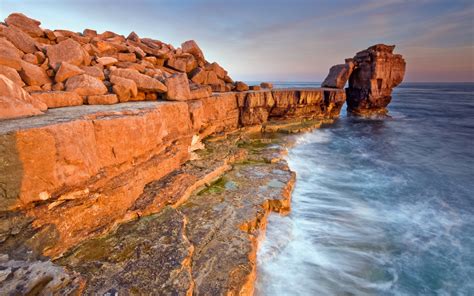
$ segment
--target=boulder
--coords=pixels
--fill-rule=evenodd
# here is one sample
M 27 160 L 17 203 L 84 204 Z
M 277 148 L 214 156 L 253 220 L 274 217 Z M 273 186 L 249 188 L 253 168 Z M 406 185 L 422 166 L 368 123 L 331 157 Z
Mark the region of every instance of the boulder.
M 212 89 L 210 86 L 204 85 L 195 85 L 191 86 L 191 98 L 194 99 L 200 99 L 210 97 L 212 94 Z
M 14 98 L 30 104 L 41 111 L 47 110 L 47 105 L 40 101 L 34 99 L 24 90 L 19 86 L 5 76 L 0 73 L 0 94 L 5 97 Z
M 4 75 L 5 76 L 16 84 L 20 86 L 21 87 L 25 85 L 23 81 L 17 71 L 13 68 L 11 68 L 7 66 L 0 65 L 0 74 Z
M 4 38 L 0 38 L 0 65 L 2 65 L 10 67 L 16 70 L 20 70 L 21 68 L 21 61 L 22 61 L 21 57 L 23 54 L 23 52 L 19 51 L 11 42 Z
M 203 61 L 205 60 L 203 52 L 201 50 L 197 44 L 194 40 L 189 40 L 182 43 L 181 47 L 183 52 L 192 54 L 198 61 Z
M 156 79 L 150 77 L 146 75 L 140 73 L 136 70 L 132 69 L 116 69 L 111 72 L 110 76 L 116 76 L 129 79 L 135 82 L 138 89 L 141 90 L 151 92 L 156 92 L 163 93 L 167 91 L 167 87 L 162 83 Z
M 273 84 L 269 82 L 263 82 L 260 84 L 261 88 L 266 89 L 273 89 Z
M 261 86 L 257 85 L 251 85 L 253 86 L 249 86 L 249 89 L 254 91 L 258 91 L 261 90 Z
M 213 85 L 223 85 L 225 84 L 224 81 L 219 79 L 217 75 L 214 71 L 206 71 L 206 79 L 204 82 L 204 84 Z
M 246 91 L 250 90 L 249 89 L 248 85 L 241 81 L 237 81 L 235 84 L 235 90 L 239 92 Z
M 66 90 L 75 92 L 81 96 L 100 95 L 107 93 L 107 89 L 101 80 L 86 74 L 82 74 L 80 75 L 74 76 L 68 79 L 66 83 Z
M 118 53 L 118 60 L 124 62 L 132 62 L 132 63 L 136 62 L 137 59 L 135 54 L 133 53 Z
M 197 84 L 203 84 L 205 81 L 207 77 L 206 71 L 201 68 L 197 68 L 195 69 L 189 73 L 189 77 L 191 80 L 193 82 Z
M 42 24 L 38 21 L 30 18 L 21 13 L 12 13 L 5 19 L 5 23 L 9 26 L 14 26 L 18 28 L 32 37 L 41 37 L 44 35 L 43 30 L 42 30 L 39 25 Z
M 107 94 L 103 95 L 98 95 L 88 96 L 87 99 L 87 103 L 90 105 L 109 105 L 118 103 L 118 98 L 116 94 Z
M 20 71 L 20 75 L 23 80 L 27 85 L 32 86 L 41 86 L 45 84 L 51 83 L 51 81 L 49 77 L 44 69 L 38 66 L 22 61 L 22 70 Z
M 212 71 L 216 74 L 219 79 L 224 79 L 227 75 L 227 71 L 222 68 L 218 63 L 214 62 L 211 64 L 206 65 L 206 70 L 211 71 Z
M 83 105 L 83 100 L 81 96 L 75 92 L 67 91 L 47 91 L 45 92 L 34 92 L 30 95 L 35 99 L 47 104 L 48 108 L 53 108 Z
M 133 98 L 137 96 L 138 92 L 136 83 L 133 80 L 116 76 L 110 76 L 110 81 L 113 85 L 113 91 L 117 96 L 120 102 L 126 102 Z
M 15 118 L 20 117 L 31 116 L 43 114 L 40 110 L 36 108 L 31 104 L 22 100 L 13 97 L 9 97 L 1 95 L 0 98 L 0 120 Z
M 95 77 L 101 80 L 105 80 L 105 76 L 102 67 L 101 67 L 97 65 L 95 66 L 81 66 L 80 68 L 83 70 L 85 74 Z
M 78 66 L 84 63 L 85 56 L 87 53 L 83 51 L 79 43 L 71 39 L 67 39 L 55 45 L 48 46 L 46 50 L 47 56 L 49 60 L 49 64 L 51 68 L 55 69 L 59 66 L 61 62 L 67 62 L 74 65 Z
M 71 77 L 85 73 L 85 71 L 78 67 L 67 62 L 63 61 L 60 65 L 58 70 L 55 76 L 55 80 L 57 83 L 62 82 L 66 80 Z
M 33 53 L 37 51 L 36 45 L 36 41 L 29 35 L 17 28 L 13 26 L 8 26 L 10 27 L 5 27 L 3 30 L 3 34 L 15 47 L 19 49 L 25 53 Z
M 185 73 L 176 73 L 169 77 L 165 80 L 165 84 L 167 88 L 166 99 L 174 101 L 184 101 L 192 99 L 188 79 Z
M 325 79 L 323 83 L 320 85 L 323 87 L 343 89 L 349 78 L 352 72 L 354 67 L 354 63 L 351 61 L 346 62 L 348 63 L 336 65 L 331 67 L 328 75 Z
M 103 66 L 107 66 L 112 65 L 117 63 L 119 61 L 116 58 L 112 57 L 99 57 L 101 58 L 97 58 L 97 62 L 101 65 Z

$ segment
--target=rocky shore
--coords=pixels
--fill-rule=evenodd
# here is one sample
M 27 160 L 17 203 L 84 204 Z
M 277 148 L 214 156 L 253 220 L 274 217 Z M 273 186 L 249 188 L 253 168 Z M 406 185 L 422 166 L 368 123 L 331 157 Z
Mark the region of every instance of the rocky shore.
M 383 113 L 391 98 L 391 89 L 402 81 L 405 66 L 402 56 L 393 55 L 393 46 L 377 45 L 357 54 L 354 59 L 332 68 L 321 89 L 272 89 L 270 82 L 250 87 L 242 82 L 234 82 L 218 63 L 209 63 L 195 41 L 185 41 L 179 49 L 157 40 L 139 37 L 133 32 L 127 37 L 110 32 L 98 33 L 87 28 L 83 33 L 40 28 L 40 23 L 21 14 L 11 14 L 0 27 L 0 291 L 4 294 L 94 294 L 251 295 L 256 274 L 255 259 L 258 241 L 265 228 L 266 217 L 270 212 L 287 213 L 290 209 L 290 198 L 295 176 L 282 157 L 290 140 L 285 134 L 309 130 L 336 119 L 347 98 L 348 110 L 359 115 Z M 342 89 L 349 80 L 349 88 Z

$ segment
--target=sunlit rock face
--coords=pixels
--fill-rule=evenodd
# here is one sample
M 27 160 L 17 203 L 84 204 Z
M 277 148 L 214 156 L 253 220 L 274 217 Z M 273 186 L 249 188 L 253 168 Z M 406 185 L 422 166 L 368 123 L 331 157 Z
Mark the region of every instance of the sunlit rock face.
M 353 60 L 356 66 L 349 79 L 349 86 L 346 90 L 348 111 L 352 113 L 363 115 L 366 114 L 383 114 L 387 112 L 385 107 L 391 102 L 391 98 L 392 89 L 402 82 L 405 72 L 405 61 L 401 55 L 393 53 L 395 46 L 390 46 L 379 44 L 370 47 L 366 50 L 357 53 Z
M 394 45 L 390 46 L 382 44 L 377 44 L 357 53 L 353 59 L 346 59 L 345 64 L 336 65 L 331 68 L 328 75 L 322 84 L 323 87 L 342 89 L 348 81 L 350 85 L 346 88 L 347 104 L 348 111 L 352 114 L 363 115 L 384 114 L 387 112 L 386 108 L 391 100 L 392 89 L 402 82 L 405 72 L 405 61 L 401 55 L 397 54 L 393 54 Z

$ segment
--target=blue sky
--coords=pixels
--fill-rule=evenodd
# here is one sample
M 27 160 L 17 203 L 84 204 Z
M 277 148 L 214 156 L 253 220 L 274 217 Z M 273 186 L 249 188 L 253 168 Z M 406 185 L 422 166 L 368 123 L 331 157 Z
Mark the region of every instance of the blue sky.
M 154 38 L 178 46 L 185 40 L 194 39 L 200 45 L 209 61 L 216 61 L 226 68 L 234 79 L 245 80 L 322 81 L 331 65 L 343 62 L 345 57 L 352 57 L 356 52 L 376 43 L 397 44 L 396 52 L 403 54 L 407 62 L 407 73 L 404 81 L 474 81 L 474 0 L 416 0 L 354 1 L 344 0 L 322 1 L 279 0 L 271 1 L 191 1 L 149 1 L 137 0 L 121 1 L 91 0 L 59 1 L 33 0 L 22 1 L 0 0 L 0 20 L 12 12 L 21 12 L 42 22 L 42 28 L 65 29 L 82 32 L 85 27 L 102 31 L 109 30 L 125 35 L 134 30 L 139 36 Z

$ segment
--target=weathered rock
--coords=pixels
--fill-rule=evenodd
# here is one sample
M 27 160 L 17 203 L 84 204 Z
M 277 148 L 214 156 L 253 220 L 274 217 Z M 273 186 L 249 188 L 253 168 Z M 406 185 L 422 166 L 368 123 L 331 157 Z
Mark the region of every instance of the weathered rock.
M 21 57 L 23 54 L 23 52 L 19 51 L 12 43 L 4 38 L 0 38 L 0 65 L 2 65 L 10 67 L 15 69 L 16 70 L 21 70 Z
M 63 267 L 55 265 L 49 261 L 30 261 L 8 260 L 8 256 L 2 255 L 6 258 L 0 258 L 0 268 L 1 272 L 0 281 L 0 294 L 5 295 L 76 295 L 82 292 L 84 283 L 83 279 L 77 274 L 69 272 Z
M 82 74 L 69 78 L 66 83 L 66 90 L 75 92 L 81 96 L 100 95 L 107 93 L 107 89 L 101 80 L 86 74 Z
M 137 96 L 138 92 L 137 86 L 134 80 L 111 75 L 113 76 L 110 76 L 110 81 L 113 85 L 113 92 L 117 95 L 120 102 L 126 102 Z
M 218 63 L 214 62 L 205 66 L 207 67 L 205 69 L 208 71 L 212 71 L 216 74 L 219 79 L 224 79 L 227 75 L 227 71 L 224 70 Z
M 31 53 L 27 54 L 25 54 L 22 59 L 26 62 L 31 63 L 29 64 L 34 64 L 34 65 L 38 64 L 38 60 L 36 56 L 37 55 L 35 55 Z
M 136 62 L 137 59 L 135 54 L 133 53 L 118 53 L 118 60 L 124 62 Z
M 38 26 L 41 24 L 39 21 L 29 18 L 23 14 L 19 13 L 12 13 L 5 19 L 5 23 L 9 26 L 14 26 L 33 37 L 39 37 L 43 36 L 43 30 Z
M 181 47 L 183 51 L 183 52 L 192 54 L 198 61 L 202 61 L 206 59 L 204 59 L 204 55 L 203 53 L 197 44 L 194 40 L 189 40 L 183 43 L 182 43 Z
M 405 62 L 401 55 L 393 54 L 394 46 L 390 46 L 379 44 L 370 47 L 366 50 L 357 53 L 353 60 L 356 66 L 349 79 L 349 86 L 346 90 L 348 111 L 354 114 L 362 115 L 383 114 L 387 113 L 386 106 L 391 102 L 391 97 L 392 89 L 402 82 L 405 71 Z
M 323 87 L 327 87 L 334 88 L 343 89 L 349 78 L 354 68 L 354 63 L 351 61 L 346 62 L 348 63 L 336 65 L 331 67 L 328 75 L 325 79 L 321 85 Z
M 261 88 L 267 89 L 271 89 L 273 88 L 273 84 L 269 82 L 263 82 L 260 84 Z
M 48 91 L 44 92 L 34 92 L 30 95 L 35 99 L 46 104 L 49 108 L 54 108 L 72 106 L 78 106 L 83 104 L 83 99 L 78 93 L 70 91 Z
M 210 97 L 212 93 L 212 90 L 210 86 L 204 85 L 194 85 L 190 87 L 191 89 L 191 95 L 192 99 L 198 99 Z
M 118 63 L 118 60 L 116 58 L 110 57 L 99 57 L 101 58 L 97 58 L 97 62 L 101 65 L 103 66 L 107 66 L 112 65 Z
M 235 90 L 239 92 L 246 91 L 250 90 L 249 89 L 248 85 L 243 82 L 239 81 L 238 80 L 235 84 Z
M 9 97 L 1 95 L 0 98 L 0 120 L 27 116 L 31 116 L 43 114 L 38 108 L 36 108 L 31 104 L 22 100 L 13 97 Z
M 32 105 L 36 108 L 42 111 L 46 110 L 47 106 L 43 103 L 34 99 L 24 90 L 20 86 L 16 84 L 5 76 L 0 73 L 0 94 L 5 97 L 14 98 L 23 101 Z
M 189 73 L 189 77 L 191 80 L 193 82 L 197 84 L 203 84 L 206 80 L 207 76 L 206 71 L 205 71 L 201 68 L 197 68 L 195 69 Z
M 177 73 L 165 79 L 165 84 L 167 88 L 166 99 L 173 101 L 184 101 L 192 99 L 189 85 L 187 77 L 185 73 Z
M 138 89 L 141 90 L 146 91 L 163 93 L 167 91 L 167 87 L 162 83 L 156 79 L 150 77 L 146 75 L 140 73 L 136 70 L 130 69 L 116 69 L 111 72 L 110 76 L 116 76 L 133 80 L 136 84 Z
M 84 63 L 84 59 L 86 54 L 82 49 L 79 43 L 71 39 L 67 39 L 55 45 L 49 46 L 46 50 L 47 56 L 49 60 L 49 66 L 56 70 L 60 63 L 64 61 L 74 65 L 78 66 Z
M 105 77 L 103 70 L 100 66 L 96 65 L 97 66 L 82 66 L 80 67 L 84 72 L 86 74 L 97 78 L 104 81 Z
M 27 85 L 34 86 L 41 86 L 48 83 L 51 83 L 51 81 L 45 70 L 38 66 L 31 64 L 27 62 L 22 62 L 22 70 L 20 71 L 20 75 L 23 80 Z
M 17 71 L 13 68 L 6 66 L 4 66 L 0 64 L 0 74 L 1 74 L 5 76 L 16 84 L 22 87 L 23 86 L 25 85 L 23 81 Z
M 261 90 L 261 86 L 257 85 L 251 85 L 253 86 L 249 86 L 249 89 L 254 91 L 258 91 Z
M 36 45 L 36 41 L 30 36 L 24 32 L 17 28 L 13 26 L 8 26 L 10 27 L 5 27 L 3 30 L 3 34 L 15 47 L 19 49 L 25 53 L 33 53 L 37 51 Z
M 100 95 L 88 96 L 87 99 L 87 103 L 90 105 L 109 105 L 118 103 L 118 98 L 116 94 L 108 94 L 104 95 Z
M 66 80 L 71 77 L 85 73 L 85 71 L 78 67 L 67 62 L 63 61 L 60 65 L 58 70 L 55 76 L 55 81 L 58 83 L 62 82 Z

